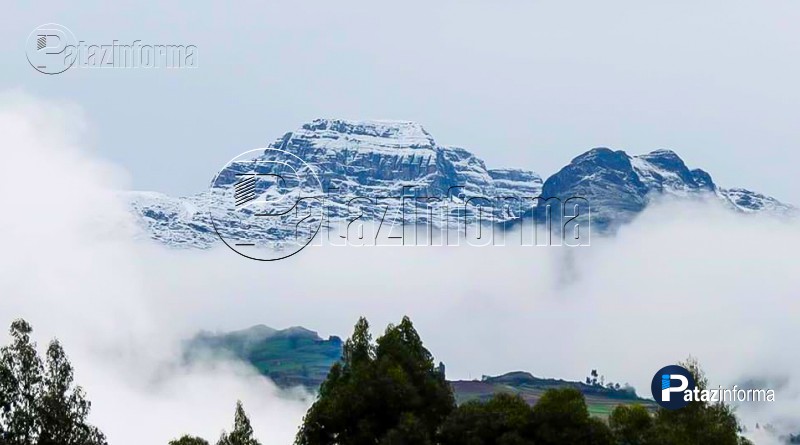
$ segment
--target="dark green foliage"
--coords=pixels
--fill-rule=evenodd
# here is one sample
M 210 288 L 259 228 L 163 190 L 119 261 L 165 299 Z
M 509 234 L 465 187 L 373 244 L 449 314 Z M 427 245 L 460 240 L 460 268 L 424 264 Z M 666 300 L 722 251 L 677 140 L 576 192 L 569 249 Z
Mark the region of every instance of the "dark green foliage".
M 653 417 L 647 409 L 640 405 L 618 405 L 612 412 L 609 418 L 609 425 L 619 445 L 645 445 L 649 443 L 653 425 Z
M 723 403 L 714 403 L 695 401 L 683 408 L 675 410 L 659 409 L 653 417 L 641 407 L 628 407 L 620 406 L 615 409 L 610 417 L 610 425 L 620 445 L 687 445 L 700 444 L 739 445 L 746 444 L 750 442 L 741 436 L 739 424 L 731 407 Z M 695 359 L 691 358 L 681 365 L 692 373 L 699 389 L 707 389 L 708 381 Z
M 498 394 L 486 402 L 474 401 L 468 402 L 458 407 L 447 419 L 441 429 L 440 438 L 440 445 L 455 445 L 532 444 L 533 422 L 533 413 L 529 405 L 521 397 L 507 394 Z
M 189 435 L 185 435 L 180 438 L 175 440 L 170 441 L 168 445 L 210 445 L 207 441 L 201 438 Z
M 451 388 L 434 366 L 431 354 L 423 345 L 407 316 L 398 326 L 390 325 L 382 337 L 373 343 L 367 321 L 361 318 L 356 325 L 352 337 L 345 342 L 341 361 L 335 364 L 321 387 L 318 398 L 306 415 L 296 438 L 296 445 L 570 445 L 689 445 L 700 444 L 741 445 L 750 443 L 741 437 L 738 422 L 731 408 L 724 404 L 692 403 L 688 407 L 674 411 L 660 410 L 654 415 L 642 405 L 619 405 L 611 412 L 608 423 L 590 415 L 583 393 L 576 387 L 558 387 L 547 389 L 532 409 L 519 395 L 497 394 L 487 401 L 469 401 L 455 408 Z M 700 388 L 705 388 L 707 381 L 695 360 L 682 364 L 693 373 Z M 516 374 L 503 377 L 507 379 L 534 378 Z M 612 392 L 617 388 L 601 388 Z
M 223 432 L 216 445 L 262 445 L 254 438 L 254 434 L 249 420 L 243 408 L 241 401 L 237 401 L 233 430 L 229 433 Z
M 12 323 L 10 331 L 12 343 L 0 349 L 0 404 L 2 408 L 0 415 L 0 443 L 6 445 L 106 445 L 105 436 L 96 428 L 86 423 L 91 406 L 80 386 L 74 386 L 72 366 L 58 341 L 51 342 L 47 350 L 46 363 L 42 363 L 36 351 L 36 345 L 30 340 L 31 326 L 22 319 Z
M 668 410 L 662 409 L 656 412 L 653 431 L 654 438 L 652 443 L 656 445 L 686 445 L 698 443 L 712 443 L 720 445 L 737 445 L 750 443 L 740 435 L 740 427 L 732 408 L 724 403 L 713 403 L 698 401 L 693 401 L 683 408 L 675 410 Z M 682 366 L 691 372 L 699 389 L 706 389 L 708 385 L 708 380 L 696 360 L 690 357 Z
M 614 438 L 609 428 L 602 420 L 590 417 L 582 393 L 572 388 L 565 389 L 553 389 L 546 391 L 536 406 L 532 408 L 519 396 L 500 394 L 484 402 L 474 401 L 463 404 L 450 416 L 441 428 L 440 445 L 482 445 L 595 444 L 610 445 L 614 443 Z
M 230 355 L 252 364 L 262 374 L 268 377 L 279 386 L 285 388 L 301 385 L 315 392 L 324 380 L 331 367 L 342 355 L 342 340 L 334 336 L 324 339 L 320 338 L 317 333 L 300 327 L 277 330 L 261 325 L 240 331 L 223 334 L 201 333 L 185 345 L 184 355 L 186 360 L 204 359 L 208 355 Z
M 615 444 L 615 439 L 607 423 L 600 419 L 595 417 L 590 417 L 588 427 L 588 438 L 587 444 L 602 445 L 608 445 Z
M 50 343 L 47 352 L 47 366 L 44 374 L 42 392 L 38 408 L 38 413 L 41 424 L 41 430 L 38 445 L 81 445 L 105 443 L 105 437 L 98 429 L 88 424 L 87 420 L 91 407 L 91 402 L 87 401 L 83 389 L 79 386 L 73 388 L 73 368 L 59 342 L 55 340 Z
M 11 324 L 10 333 L 12 339 L 11 343 L 0 350 L 0 367 L 3 380 L 0 384 L 0 399 L 3 403 L 2 417 L 0 417 L 0 429 L 4 443 L 8 445 L 26 445 L 35 443 L 40 427 L 37 417 L 37 407 L 41 392 L 42 370 L 42 363 L 36 351 L 36 344 L 31 342 L 30 335 L 33 329 L 25 320 L 16 320 Z
M 409 413 L 402 414 L 398 423 L 395 427 L 391 428 L 380 441 L 378 445 L 434 445 L 429 432 L 424 424 L 414 415 Z
M 372 342 L 368 322 L 362 317 L 356 325 L 352 337 L 345 342 L 342 359 L 333 366 L 326 381 L 322 384 L 318 398 L 306 415 L 296 439 L 298 445 L 315 445 L 338 444 L 342 445 L 381 444 L 432 444 L 438 428 L 455 407 L 452 390 L 441 374 L 435 369 L 432 355 L 424 346 L 410 320 L 405 316 L 398 326 L 390 325 L 376 343 Z
M 586 444 L 612 444 L 611 436 L 607 426 L 596 419 L 590 418 L 584 397 L 581 392 L 573 388 L 549 389 L 536 404 L 533 408 L 533 427 L 537 445 Z
M 730 406 L 722 404 L 705 404 L 701 402 L 693 402 L 681 409 L 671 411 L 661 410 L 657 413 L 653 433 L 656 437 L 651 443 L 658 445 L 688 445 L 698 443 L 712 443 L 722 445 L 737 445 L 748 442 L 740 436 L 738 422 Z

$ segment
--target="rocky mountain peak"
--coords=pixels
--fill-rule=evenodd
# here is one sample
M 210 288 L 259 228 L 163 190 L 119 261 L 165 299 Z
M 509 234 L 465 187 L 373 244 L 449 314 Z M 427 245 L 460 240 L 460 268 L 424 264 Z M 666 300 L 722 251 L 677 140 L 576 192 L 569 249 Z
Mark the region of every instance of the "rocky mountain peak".
M 796 215 L 797 209 L 766 195 L 739 188 L 725 189 L 718 187 L 705 170 L 689 168 L 676 152 L 662 149 L 636 156 L 604 147 L 594 148 L 578 156 L 542 183 L 542 178 L 534 172 L 515 168 L 488 169 L 484 161 L 465 148 L 438 144 L 420 124 L 411 121 L 315 119 L 275 140 L 270 147 L 287 151 L 301 158 L 317 171 L 329 206 L 326 216 L 333 222 L 349 221 L 354 216 L 351 204 L 356 197 L 374 199 L 373 205 L 362 206 L 365 220 L 382 218 L 386 208 L 400 209 L 405 203 L 399 197 L 411 195 L 449 200 L 454 194 L 470 197 L 511 198 L 527 203 L 534 197 L 566 199 L 576 197 L 585 198 L 590 205 L 592 226 L 602 230 L 628 222 L 644 209 L 655 196 L 668 195 L 685 198 L 714 196 L 738 212 Z M 234 216 L 221 199 L 224 193 L 203 193 L 185 198 L 173 198 L 155 193 L 131 193 L 131 205 L 152 237 L 167 244 L 207 247 L 218 241 L 217 231 L 212 226 L 209 215 L 214 213 L 216 221 L 225 221 Z M 217 228 L 221 233 L 234 235 L 245 230 L 271 240 L 284 234 L 261 219 L 246 217 Z M 541 217 L 539 208 L 507 212 L 498 208 L 489 212 L 491 222 L 508 222 L 531 216 Z M 469 214 L 486 201 L 461 199 L 462 214 Z M 236 177 L 223 177 L 214 185 L 221 190 L 230 189 Z M 427 215 L 426 203 L 413 201 L 421 215 Z M 436 219 L 431 224 L 442 227 L 443 221 Z M 264 153 L 263 157 L 274 156 L 273 151 Z M 375 205 L 378 199 L 384 199 L 381 205 Z M 447 217 L 437 213 L 435 218 Z

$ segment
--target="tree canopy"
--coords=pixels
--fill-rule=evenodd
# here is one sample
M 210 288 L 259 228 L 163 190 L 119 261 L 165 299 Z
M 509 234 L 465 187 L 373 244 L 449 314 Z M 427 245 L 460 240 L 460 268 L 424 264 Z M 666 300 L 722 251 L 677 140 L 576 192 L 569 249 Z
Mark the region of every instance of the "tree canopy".
M 241 401 L 237 401 L 234 422 L 234 429 L 229 433 L 223 432 L 216 445 L 262 445 L 254 437 L 254 433 L 249 419 L 243 408 Z
M 355 326 L 353 334 L 345 343 L 341 361 L 334 365 L 320 390 L 319 396 L 307 413 L 295 440 L 298 445 L 340 444 L 345 445 L 376 444 L 433 444 L 440 425 L 456 407 L 452 390 L 442 374 L 434 366 L 433 356 L 424 346 L 410 319 L 405 316 L 398 325 L 389 325 L 383 335 L 373 343 L 367 319 L 361 318 Z
M 181 438 L 170 441 L 167 445 L 209 445 L 209 442 L 199 437 L 187 435 L 181 436 Z
M 486 400 L 475 400 L 456 406 L 453 392 L 442 371 L 444 366 L 435 367 L 432 354 L 427 350 L 409 318 L 405 316 L 399 324 L 388 326 L 382 336 L 373 341 L 367 320 L 362 317 L 355 325 L 353 335 L 345 342 L 341 360 L 333 366 L 314 403 L 306 415 L 294 442 L 298 445 L 554 445 L 580 444 L 601 445 L 691 445 L 696 444 L 743 445 L 751 443 L 741 435 L 741 429 L 733 409 L 726 403 L 695 401 L 678 410 L 660 409 L 653 411 L 638 405 L 618 405 L 605 421 L 590 415 L 584 396 L 578 389 L 571 387 L 548 389 L 532 407 L 518 395 L 498 394 Z M 0 445 L 107 445 L 106 438 L 100 430 L 88 423 L 91 406 L 82 388 L 74 383 L 74 370 L 60 342 L 50 341 L 44 358 L 39 356 L 30 325 L 25 320 L 15 320 L 10 327 L 11 342 L 0 349 Z M 233 430 L 222 433 L 215 445 L 260 445 L 240 400 L 236 405 Z M 707 389 L 708 380 L 696 360 L 691 358 L 681 365 L 691 372 L 699 389 Z M 171 441 L 168 445 L 210 445 L 205 439 L 187 435 Z
M 533 426 L 533 414 L 530 406 L 519 396 L 507 394 L 500 394 L 485 402 L 475 400 L 467 402 L 458 407 L 448 418 L 443 425 L 439 437 L 440 445 L 474 445 L 499 444 L 532 444 Z
M 681 409 L 672 410 L 660 409 L 655 416 L 652 432 L 654 436 L 652 443 L 658 445 L 679 445 L 699 443 L 712 443 L 720 445 L 733 445 L 750 444 L 750 441 L 740 436 L 741 428 L 732 407 L 722 402 L 715 402 L 693 401 Z M 708 388 L 708 379 L 696 359 L 691 357 L 680 364 L 692 374 L 698 389 L 703 390 Z
M 73 368 L 60 343 L 56 340 L 50 341 L 44 362 L 38 355 L 36 345 L 31 339 L 32 327 L 25 320 L 15 320 L 10 327 L 11 344 L 0 348 L 0 444 L 7 445 L 106 445 L 106 439 L 102 432 L 87 422 L 91 407 L 82 388 L 74 384 Z
M 672 411 L 661 409 L 653 411 L 639 405 L 618 405 L 606 420 L 591 416 L 583 394 L 574 387 L 556 388 L 545 391 L 533 407 L 517 395 L 499 394 L 487 400 L 474 400 L 455 406 L 451 387 L 433 365 L 432 355 L 425 347 L 409 319 L 405 317 L 399 325 L 390 325 L 382 336 L 373 342 L 366 319 L 361 318 L 355 326 L 353 335 L 345 342 L 342 359 L 334 365 L 322 386 L 318 398 L 307 413 L 296 439 L 296 445 L 360 445 L 364 444 L 443 445 L 564 445 L 581 444 L 604 445 L 688 445 L 702 443 L 740 445 L 750 443 L 741 436 L 738 422 L 731 408 L 723 403 L 692 402 L 688 407 Z M 684 366 L 692 372 L 701 388 L 708 384 L 696 360 L 690 359 Z

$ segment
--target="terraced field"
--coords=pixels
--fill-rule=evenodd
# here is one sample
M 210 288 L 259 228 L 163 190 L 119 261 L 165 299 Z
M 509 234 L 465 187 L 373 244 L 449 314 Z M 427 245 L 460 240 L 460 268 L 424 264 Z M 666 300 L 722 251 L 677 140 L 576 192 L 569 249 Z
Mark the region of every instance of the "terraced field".
M 458 403 L 462 403 L 472 400 L 485 400 L 499 393 L 507 393 L 519 395 L 530 404 L 534 405 L 547 390 L 552 388 L 573 387 L 578 389 L 584 394 L 590 413 L 600 417 L 607 417 L 616 406 L 622 404 L 640 404 L 655 411 L 656 406 L 653 401 L 640 398 L 633 392 L 621 390 L 615 390 L 569 381 L 537 378 L 527 373 L 516 372 L 494 377 L 489 377 L 479 381 L 451 381 Z

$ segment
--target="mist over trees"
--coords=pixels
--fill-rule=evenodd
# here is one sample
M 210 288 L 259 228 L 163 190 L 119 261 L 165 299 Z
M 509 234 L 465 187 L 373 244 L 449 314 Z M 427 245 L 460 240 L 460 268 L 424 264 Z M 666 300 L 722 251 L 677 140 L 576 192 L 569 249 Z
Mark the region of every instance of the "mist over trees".
M 223 431 L 220 437 L 215 445 L 262 445 L 255 437 L 250 420 L 245 411 L 241 401 L 237 401 L 234 418 L 234 424 L 233 429 L 229 432 Z M 193 436 L 187 434 L 177 439 L 170 441 L 167 445 L 209 445 L 209 442 L 199 437 Z
M 434 366 L 433 356 L 424 346 L 410 319 L 405 316 L 398 325 L 389 325 L 382 336 L 373 341 L 367 320 L 362 318 L 356 323 L 353 334 L 345 343 L 341 360 L 333 366 L 316 399 L 304 418 L 295 439 L 295 445 L 619 445 L 692 445 L 696 444 L 747 445 L 734 411 L 727 404 L 694 401 L 679 410 L 649 409 L 640 405 L 618 405 L 605 420 L 590 415 L 585 398 L 578 389 L 569 387 L 546 390 L 533 407 L 516 394 L 498 394 L 486 400 L 474 400 L 458 405 L 440 366 Z M 56 339 L 50 342 L 43 358 L 31 338 L 33 330 L 25 320 L 16 320 L 10 325 L 10 343 L 0 349 L 0 445 L 108 445 L 104 433 L 87 422 L 91 407 L 83 389 L 74 383 L 74 370 L 61 344 Z M 260 445 L 241 402 L 236 402 L 233 429 L 221 433 L 215 445 Z M 708 380 L 697 361 L 692 358 L 681 364 L 692 373 L 699 389 L 707 388 Z M 168 445 L 211 445 L 207 440 L 185 434 Z
M 216 445 L 261 445 L 260 442 L 255 439 L 253 429 L 251 426 L 250 421 L 243 408 L 241 401 L 237 401 L 234 422 L 234 429 L 229 433 L 223 432 Z
M 11 343 L 0 349 L 0 445 L 108 445 L 102 432 L 87 421 L 91 406 L 82 388 L 74 384 L 72 366 L 58 340 L 50 341 L 44 360 L 38 355 L 36 343 L 31 340 L 32 328 L 26 321 L 20 319 L 13 322 L 10 328 Z

